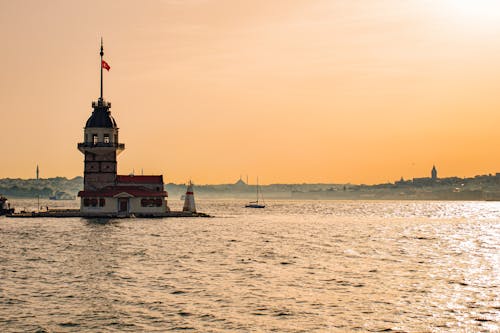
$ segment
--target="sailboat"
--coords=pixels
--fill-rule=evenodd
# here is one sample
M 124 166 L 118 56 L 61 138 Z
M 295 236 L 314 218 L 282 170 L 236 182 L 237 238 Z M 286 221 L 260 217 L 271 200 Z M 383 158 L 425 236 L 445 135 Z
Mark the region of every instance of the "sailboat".
M 247 205 L 244 206 L 247 208 L 265 208 L 265 204 L 259 204 L 259 190 L 258 179 L 257 177 L 256 193 L 257 191 L 256 201 L 249 202 Z M 263 201 L 263 197 L 262 197 L 262 201 Z M 262 193 L 261 192 L 261 197 L 262 195 Z

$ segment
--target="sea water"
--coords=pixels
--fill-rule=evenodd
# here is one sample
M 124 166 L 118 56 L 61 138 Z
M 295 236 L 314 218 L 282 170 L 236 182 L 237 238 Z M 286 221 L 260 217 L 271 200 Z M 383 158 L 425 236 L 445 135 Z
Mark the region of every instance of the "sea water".
M 215 216 L 211 218 L 131 219 L 106 220 L 73 218 L 29 219 L 11 219 L 0 216 L 0 332 L 286 332 L 492 332 L 500 330 L 500 202 L 268 201 L 266 209 L 245 209 L 243 200 L 197 200 L 199 210 Z M 15 207 L 30 209 L 38 205 L 36 201 L 10 200 Z M 77 207 L 76 201 L 56 205 Z M 182 203 L 173 201 L 171 205 L 178 210 Z

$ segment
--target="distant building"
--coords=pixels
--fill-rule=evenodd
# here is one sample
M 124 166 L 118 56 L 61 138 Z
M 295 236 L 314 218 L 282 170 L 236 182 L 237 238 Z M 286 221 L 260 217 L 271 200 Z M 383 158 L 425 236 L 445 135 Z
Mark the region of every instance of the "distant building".
M 405 180 L 402 176 L 399 181 L 395 181 L 395 185 L 399 186 L 410 185 L 412 184 L 411 180 Z
M 437 170 L 434 164 L 433 167 L 431 171 L 431 177 L 415 178 L 412 179 L 412 183 L 413 185 L 418 187 L 427 186 L 434 186 L 438 181 L 437 174 Z
M 437 170 L 434 164 L 433 167 L 431 171 L 431 179 L 434 181 L 438 180 L 437 179 Z
M 418 187 L 419 186 L 430 186 L 435 183 L 434 182 L 432 179 L 433 178 L 426 177 L 422 178 L 414 178 L 412 179 L 412 183 L 413 185 Z
M 37 163 L 36 170 L 36 179 L 39 180 L 39 167 Z
M 247 186 L 247 183 L 244 182 L 240 176 L 240 178 L 235 184 L 234 182 L 234 186 L 241 187 Z

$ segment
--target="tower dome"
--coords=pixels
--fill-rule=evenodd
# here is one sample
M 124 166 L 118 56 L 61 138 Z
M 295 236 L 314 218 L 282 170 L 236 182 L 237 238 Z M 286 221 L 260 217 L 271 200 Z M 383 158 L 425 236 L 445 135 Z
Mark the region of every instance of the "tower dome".
M 111 104 L 99 99 L 98 103 L 94 102 L 91 104 L 94 110 L 89 118 L 86 123 L 86 128 L 117 128 L 116 122 L 112 116 L 110 110 Z

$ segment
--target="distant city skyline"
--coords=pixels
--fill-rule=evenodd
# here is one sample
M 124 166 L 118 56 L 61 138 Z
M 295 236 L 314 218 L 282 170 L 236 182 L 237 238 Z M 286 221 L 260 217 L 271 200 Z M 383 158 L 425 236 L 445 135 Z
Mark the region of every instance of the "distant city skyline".
M 364 184 L 369 185 L 374 185 L 388 183 L 393 183 L 397 184 L 402 182 L 426 180 L 439 181 L 440 179 L 457 178 L 473 178 L 483 176 L 498 176 L 500 172 L 490 172 L 486 173 L 462 176 L 456 175 L 447 175 L 440 178 L 436 165 L 433 165 L 429 175 L 411 177 L 405 178 L 406 177 L 395 178 L 384 182 L 369 184 L 365 183 L 343 182 L 318 182 L 316 183 L 331 184 L 347 184 L 360 185 Z M 250 181 L 248 175 L 243 176 L 239 174 L 239 177 L 234 178 L 228 182 L 222 183 L 199 183 L 195 185 L 221 185 L 225 184 L 246 185 L 255 185 L 257 181 Z M 72 179 L 76 177 L 83 177 L 83 175 L 77 175 L 73 177 L 68 177 L 57 175 L 50 177 L 40 177 L 40 169 L 37 163 L 35 171 L 35 177 L 25 177 L 27 178 L 17 177 L 24 180 L 35 179 L 47 179 L 61 177 Z M 276 182 L 274 183 L 266 183 L 262 184 L 259 180 L 259 184 L 263 185 L 282 184 L 314 184 L 313 182 L 289 183 Z M 186 184 L 190 181 L 182 182 L 178 182 L 168 181 L 166 183 Z M 134 169 L 129 175 L 136 175 Z M 16 177 L 0 177 L 0 179 L 12 178 Z M 141 170 L 141 175 L 143 174 L 143 170 Z
M 372 1 L 292 0 L 220 1 L 202 0 L 137 2 L 128 0 L 100 2 L 95 0 L 77 2 L 28 0 L 24 1 L 0 1 L 0 28 L 6 32 L 0 60 L 4 65 L 0 86 L 2 161 L 0 178 L 33 178 L 35 165 L 40 164 L 40 177 L 64 176 L 70 178 L 83 175 L 82 158 L 75 145 L 82 140 L 82 126 L 92 109 L 90 103 L 99 96 L 99 46 L 101 35 L 106 45 L 106 61 L 111 68 L 105 75 L 104 99 L 112 103 L 111 111 L 121 130 L 119 135 L 128 148 L 119 158 L 119 173 L 124 174 L 143 169 L 146 174 L 164 174 L 165 182 L 213 184 L 231 183 L 247 173 L 251 184 L 258 175 L 260 183 L 341 183 L 374 184 L 405 178 L 428 177 L 430 168 L 435 164 L 441 177 L 466 177 L 500 172 L 500 156 L 497 151 L 500 140 L 500 101 L 496 88 L 500 86 L 500 4 L 490 1 Z

